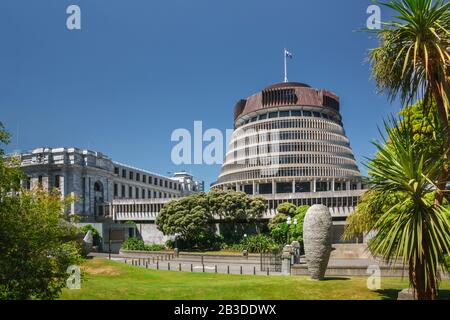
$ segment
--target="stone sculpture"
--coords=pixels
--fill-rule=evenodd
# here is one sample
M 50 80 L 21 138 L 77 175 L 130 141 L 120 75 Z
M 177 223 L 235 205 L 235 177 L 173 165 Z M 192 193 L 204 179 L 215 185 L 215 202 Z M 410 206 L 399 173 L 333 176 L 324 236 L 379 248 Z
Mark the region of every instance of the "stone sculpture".
M 306 214 L 304 222 L 304 245 L 306 262 L 310 275 L 313 280 L 323 280 L 328 264 L 332 247 L 331 248 L 332 234 L 332 219 L 328 207 L 321 205 L 314 205 L 309 208 Z
M 86 256 L 92 251 L 93 243 L 93 234 L 91 230 L 89 230 L 83 239 L 83 246 L 82 244 L 83 255 Z

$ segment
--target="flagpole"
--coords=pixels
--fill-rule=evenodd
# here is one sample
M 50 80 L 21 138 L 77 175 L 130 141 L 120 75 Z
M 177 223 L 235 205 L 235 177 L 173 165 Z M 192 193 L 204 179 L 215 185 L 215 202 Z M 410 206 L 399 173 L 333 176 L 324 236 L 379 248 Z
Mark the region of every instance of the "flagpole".
M 287 73 L 287 61 L 286 57 L 287 59 L 286 49 L 284 49 L 284 82 L 286 83 L 288 82 Z

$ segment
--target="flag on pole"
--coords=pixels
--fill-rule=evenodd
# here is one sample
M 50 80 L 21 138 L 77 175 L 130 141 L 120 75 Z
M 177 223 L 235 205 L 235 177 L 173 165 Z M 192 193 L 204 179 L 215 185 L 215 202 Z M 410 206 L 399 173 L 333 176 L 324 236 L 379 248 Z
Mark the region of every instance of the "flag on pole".
M 288 58 L 292 59 L 293 58 L 293 54 L 291 53 L 286 49 L 285 50 L 285 56 Z

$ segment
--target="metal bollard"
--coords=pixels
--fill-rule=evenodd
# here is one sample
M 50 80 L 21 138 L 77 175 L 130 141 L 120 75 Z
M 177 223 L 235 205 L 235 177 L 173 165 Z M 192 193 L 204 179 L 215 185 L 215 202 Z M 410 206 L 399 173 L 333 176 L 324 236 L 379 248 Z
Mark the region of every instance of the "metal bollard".
M 125 257 L 125 264 L 127 264 L 127 259 Z
M 256 275 L 256 266 L 254 266 L 253 270 L 253 274 Z
M 216 264 L 215 267 L 215 273 L 218 273 L 217 266 Z
M 267 268 L 267 276 L 269 276 L 269 268 Z
M 230 274 L 230 267 L 228 264 L 227 269 L 227 274 Z
M 240 273 L 242 276 L 243 272 L 243 268 L 244 267 L 240 266 Z
M 181 271 L 181 263 L 179 263 L 179 271 Z
M 157 270 L 159 270 L 159 261 L 157 261 L 156 264 Z
M 170 268 L 170 262 L 168 262 L 168 271 L 172 270 Z
M 205 265 L 203 263 L 202 268 L 204 274 L 205 271 Z
M 190 271 L 193 272 L 193 264 L 191 264 L 190 267 Z
M 145 265 L 146 269 L 148 269 L 148 262 L 146 262 Z

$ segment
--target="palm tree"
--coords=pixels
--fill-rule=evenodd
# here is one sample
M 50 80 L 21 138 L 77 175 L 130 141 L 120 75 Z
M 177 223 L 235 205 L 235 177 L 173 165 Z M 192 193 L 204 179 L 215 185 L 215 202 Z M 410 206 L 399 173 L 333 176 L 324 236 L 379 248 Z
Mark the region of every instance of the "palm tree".
M 450 145 L 449 114 L 450 84 L 450 2 L 439 0 L 392 0 L 388 2 L 378 3 L 392 9 L 395 13 L 395 21 L 384 22 L 385 28 L 376 31 L 380 42 L 380 46 L 370 51 L 369 56 L 373 69 L 372 73 L 379 90 L 387 93 L 391 101 L 399 97 L 404 106 L 411 104 L 417 99 L 423 98 L 423 106 L 427 112 L 435 102 L 441 126 L 447 134 L 445 140 L 445 159 L 436 183 L 437 190 L 435 200 L 437 204 L 442 204 L 449 175 Z
M 371 187 L 363 201 L 363 212 L 356 213 L 357 220 L 352 227 L 352 219 L 346 236 L 351 237 L 354 232 L 363 229 L 367 231 L 376 230 L 377 234 L 369 242 L 368 246 L 373 255 L 383 258 L 388 264 L 400 262 L 409 269 L 409 276 L 410 284 L 414 290 L 416 299 L 437 299 L 439 283 L 439 269 L 444 270 L 443 255 L 450 253 L 450 224 L 447 216 L 450 212 L 434 201 L 436 191 L 436 187 L 434 183 L 440 174 L 440 168 L 444 162 L 444 157 L 442 153 L 436 153 L 414 137 L 415 132 L 409 117 L 397 123 L 393 118 L 391 123 L 385 125 L 388 138 L 383 138 L 382 143 L 374 143 L 378 151 L 376 157 L 368 163 L 369 183 Z M 370 211 L 370 217 L 364 212 L 365 208 Z M 436 139 L 442 139 L 441 135 Z

